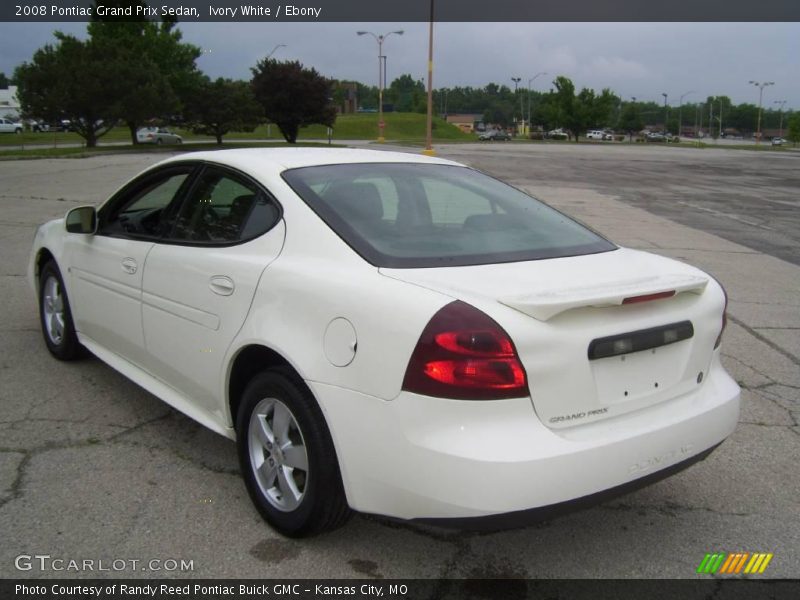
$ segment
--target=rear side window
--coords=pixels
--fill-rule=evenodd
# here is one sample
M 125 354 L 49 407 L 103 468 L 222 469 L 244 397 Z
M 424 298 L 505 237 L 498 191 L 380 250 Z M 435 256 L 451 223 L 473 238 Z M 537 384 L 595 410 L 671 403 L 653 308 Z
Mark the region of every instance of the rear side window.
M 613 244 L 559 212 L 506 184 L 469 168 L 445 165 L 390 163 L 362 163 L 299 168 L 283 172 L 284 179 L 327 224 L 365 259 L 376 266 L 402 268 L 469 265 L 530 260 L 588 254 L 614 250 Z
M 274 226 L 280 216 L 278 206 L 268 195 L 252 182 L 217 168 L 207 168 L 192 187 L 191 191 L 179 210 L 170 239 L 177 241 L 216 244 L 225 244 L 248 240 L 264 233 Z

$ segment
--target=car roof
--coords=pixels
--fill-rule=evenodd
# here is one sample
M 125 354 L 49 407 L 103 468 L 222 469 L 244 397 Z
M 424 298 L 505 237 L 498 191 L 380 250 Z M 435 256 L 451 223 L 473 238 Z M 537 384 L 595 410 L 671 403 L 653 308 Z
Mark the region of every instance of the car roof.
M 452 165 L 463 166 L 459 163 L 449 160 L 425 156 L 421 154 L 363 149 L 337 148 L 295 147 L 297 148 L 250 148 L 195 152 L 188 155 L 183 154 L 170 158 L 159 164 L 167 164 L 172 162 L 195 161 L 206 161 L 228 166 L 247 172 L 256 173 L 265 171 L 280 172 L 289 169 L 311 166 L 338 164 L 371 163 L 411 163 Z

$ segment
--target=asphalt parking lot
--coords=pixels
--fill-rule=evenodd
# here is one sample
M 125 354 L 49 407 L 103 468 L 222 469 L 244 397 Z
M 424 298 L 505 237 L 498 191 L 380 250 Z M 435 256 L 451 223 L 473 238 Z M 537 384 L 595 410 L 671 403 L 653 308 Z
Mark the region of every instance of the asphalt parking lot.
M 0 533 L 0 577 L 104 576 L 281 577 L 394 577 L 691 578 L 706 551 L 770 552 L 775 554 L 765 577 L 800 578 L 800 335 L 800 154 L 591 145 L 470 144 L 437 147 L 439 155 L 466 162 L 523 188 L 585 222 L 618 243 L 685 260 L 711 272 L 728 290 L 730 319 L 723 343 L 724 364 L 743 387 L 743 408 L 737 432 L 705 461 L 674 477 L 602 505 L 523 529 L 493 533 L 471 533 L 398 523 L 368 516 L 355 516 L 345 528 L 321 537 L 300 541 L 284 539 L 264 524 L 250 503 L 239 474 L 234 445 L 179 414 L 96 359 L 65 365 L 49 357 L 39 332 L 36 307 L 24 273 L 35 225 L 80 204 L 100 202 L 132 175 L 161 158 L 151 155 L 122 155 L 75 159 L 0 162 L 0 282 Z M 15 556 L 39 553 L 67 559 L 193 561 L 192 571 L 59 572 L 15 569 Z

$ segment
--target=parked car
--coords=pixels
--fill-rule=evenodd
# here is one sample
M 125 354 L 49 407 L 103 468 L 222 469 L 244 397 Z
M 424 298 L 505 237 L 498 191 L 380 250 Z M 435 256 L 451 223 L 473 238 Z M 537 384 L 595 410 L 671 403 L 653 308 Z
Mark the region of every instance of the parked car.
M 181 144 L 183 141 L 181 136 L 172 132 L 165 128 L 161 127 L 147 127 L 141 128 L 137 131 L 137 141 L 140 143 L 151 143 L 159 145 L 164 144 Z
M 560 129 L 556 129 L 548 132 L 547 137 L 551 139 L 558 140 L 567 140 L 569 136 L 567 133 Z
M 645 136 L 646 142 L 664 142 L 668 141 L 666 136 L 662 133 L 658 132 L 648 132 Z
M 34 119 L 27 119 L 24 124 L 27 129 L 33 132 L 44 132 L 49 131 L 49 126 L 46 122 Z
M 55 358 L 68 361 L 88 351 L 199 423 L 236 441 L 241 469 L 250 497 L 265 519 L 286 536 L 310 535 L 343 524 L 352 509 L 404 519 L 484 519 L 489 525 L 540 518 L 564 507 L 654 481 L 705 457 L 736 428 L 741 390 L 719 362 L 727 299 L 722 286 L 709 275 L 682 262 L 619 246 L 515 188 L 456 162 L 417 155 L 366 150 L 294 148 L 229 150 L 177 156 L 150 167 L 98 207 L 78 207 L 36 229 L 29 266 L 46 347 Z
M 481 141 L 507 141 L 511 140 L 511 136 L 505 131 L 501 130 L 490 130 L 483 133 L 479 135 L 478 139 Z
M 0 133 L 8 133 L 21 134 L 23 131 L 23 122 L 17 121 L 7 118 L 0 118 Z
M 606 138 L 606 134 L 600 130 L 591 130 L 587 132 L 585 138 L 595 140 L 600 140 L 611 139 L 611 137 Z
M 773 146 L 780 146 L 784 145 L 786 142 L 785 138 L 779 137 L 774 137 L 771 142 Z

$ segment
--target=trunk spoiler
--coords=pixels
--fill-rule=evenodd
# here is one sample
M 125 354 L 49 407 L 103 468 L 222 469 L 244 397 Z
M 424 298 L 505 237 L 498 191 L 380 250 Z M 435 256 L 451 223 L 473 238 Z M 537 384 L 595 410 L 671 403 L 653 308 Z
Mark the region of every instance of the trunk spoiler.
M 622 280 L 603 284 L 556 289 L 544 289 L 534 293 L 498 298 L 500 303 L 542 321 L 546 321 L 559 314 L 572 309 L 586 307 L 606 307 L 622 305 L 627 300 L 647 296 L 665 297 L 685 293 L 701 294 L 708 283 L 708 277 L 678 274 Z

